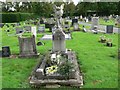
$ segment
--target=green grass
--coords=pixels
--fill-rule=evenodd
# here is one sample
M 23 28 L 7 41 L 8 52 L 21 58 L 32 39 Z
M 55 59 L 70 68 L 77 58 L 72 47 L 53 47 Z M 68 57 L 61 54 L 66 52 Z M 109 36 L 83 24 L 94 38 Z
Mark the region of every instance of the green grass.
M 84 79 L 84 83 L 83 88 L 114 88 L 118 87 L 118 62 L 117 58 L 118 42 L 118 34 L 106 34 L 104 35 L 108 38 L 112 38 L 113 40 L 113 47 L 108 47 L 103 44 L 99 42 L 98 43 L 99 37 L 103 34 L 97 34 L 78 32 L 73 32 L 72 35 L 73 39 L 69 40 L 66 41 L 66 47 L 75 51 L 78 58 L 78 62 L 80 62 L 81 71 L 82 71 Z M 2 87 L 5 88 L 29 88 L 28 79 L 31 73 L 31 72 L 35 66 L 39 61 L 39 58 L 35 59 L 36 58 L 29 58 L 31 59 L 26 58 L 22 59 L 15 57 L 17 58 L 2 58 Z M 10 46 L 11 52 L 13 54 L 18 55 L 19 53 L 19 47 L 18 40 L 17 36 L 7 36 L 3 28 L 2 37 L 2 46 Z M 44 54 L 50 49 L 52 49 L 52 41 L 50 40 L 43 40 L 45 41 L 41 41 L 45 43 L 45 45 L 43 46 L 37 46 L 37 50 L 40 54 Z M 38 34 L 37 36 L 36 43 L 39 39 L 44 33 L 40 34 Z

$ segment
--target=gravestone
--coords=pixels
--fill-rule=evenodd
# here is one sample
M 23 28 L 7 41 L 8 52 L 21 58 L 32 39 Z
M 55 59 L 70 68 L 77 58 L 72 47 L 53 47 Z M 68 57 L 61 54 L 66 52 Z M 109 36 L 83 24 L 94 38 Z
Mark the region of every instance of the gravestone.
M 64 27 L 64 28 L 69 29 L 70 25 L 69 27 L 69 23 L 70 22 L 66 21 Z
M 32 37 L 18 37 L 19 43 L 20 53 L 19 57 L 37 57 L 38 55 L 36 48 L 35 38 L 34 34 Z
M 113 33 L 113 25 L 107 25 L 106 28 L 106 33 Z
M 31 26 L 24 26 L 25 32 L 31 32 Z
M 16 27 L 16 34 L 19 34 L 23 33 L 23 27 Z
M 31 32 L 36 38 L 37 34 L 36 31 L 36 27 L 34 26 L 35 27 L 31 27 Z
M 0 57 L 2 57 L 2 51 L 0 49 Z
M 49 28 L 50 27 L 49 23 L 45 23 L 45 28 Z
M 57 51 L 61 51 L 65 52 L 66 51 L 65 38 L 65 33 L 62 31 L 58 30 L 53 34 L 52 38 L 53 44 L 53 49 L 52 47 L 53 52 Z
M 40 24 L 44 24 L 44 20 L 40 20 Z
M 92 20 L 91 30 L 94 30 L 95 29 L 98 30 L 99 21 L 99 17 L 93 17 Z M 97 26 L 97 29 L 96 28 Z
M 10 47 L 9 46 L 5 46 L 3 47 L 2 48 L 2 57 L 9 57 L 11 54 Z
M 74 23 L 78 23 L 78 19 L 72 19 L 72 25 L 73 27 Z
M 54 24 L 49 24 L 49 31 L 52 32 L 52 28 L 56 25 Z
M 56 29 L 56 27 L 53 27 L 52 29 L 52 33 L 55 33 Z
M 0 23 L 0 28 L 1 28 L 5 25 L 3 23 Z
M 38 26 L 38 33 L 43 32 L 45 32 L 45 26 Z
M 73 25 L 74 31 L 80 31 L 79 24 L 78 23 L 74 23 Z

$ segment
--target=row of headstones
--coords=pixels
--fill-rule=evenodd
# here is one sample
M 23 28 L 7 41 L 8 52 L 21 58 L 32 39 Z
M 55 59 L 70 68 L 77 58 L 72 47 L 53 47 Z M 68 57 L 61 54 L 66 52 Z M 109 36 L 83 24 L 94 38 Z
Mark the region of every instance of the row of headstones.
M 20 51 L 19 57 L 29 57 L 34 56 L 32 57 L 37 56 L 38 56 L 37 49 L 36 50 L 35 36 L 34 35 L 30 37 L 18 37 L 19 43 L 19 53 Z M 5 46 L 1 48 L 3 49 L 0 51 L 0 57 L 9 57 L 11 55 L 11 51 L 9 46 Z
M 93 17 L 92 20 L 91 30 L 95 33 L 98 33 L 99 25 L 99 17 Z M 106 29 L 104 33 L 113 33 L 113 25 L 106 25 Z
M 92 20 L 91 31 L 92 29 L 94 33 L 97 33 L 99 25 L 99 18 L 97 17 L 93 17 Z M 72 19 L 72 25 L 70 25 L 74 27 L 74 31 L 75 31 L 79 30 L 77 31 L 81 30 L 79 28 L 78 19 Z M 106 25 L 106 29 L 105 33 L 113 33 L 113 25 Z M 83 27 L 83 31 L 86 32 L 86 30 L 84 26 Z

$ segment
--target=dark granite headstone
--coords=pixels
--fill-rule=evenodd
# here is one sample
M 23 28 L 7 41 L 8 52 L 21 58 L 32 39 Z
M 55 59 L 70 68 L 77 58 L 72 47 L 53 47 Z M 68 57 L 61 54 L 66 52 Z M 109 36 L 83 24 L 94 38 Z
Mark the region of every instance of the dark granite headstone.
M 3 47 L 2 48 L 2 57 L 9 57 L 11 55 L 10 48 L 9 46 L 5 46 Z
M 53 28 L 55 24 L 49 24 L 49 28 L 50 32 L 52 32 L 52 28 Z
M 65 24 L 69 24 L 69 22 L 65 22 Z
M 2 51 L 0 49 L 0 57 L 2 57 Z
M 40 20 L 40 24 L 44 24 L 44 20 Z
M 49 28 L 51 26 L 47 23 L 45 23 L 45 28 Z
M 3 23 L 0 23 L 0 24 L 1 29 L 4 25 Z
M 107 25 L 106 28 L 106 33 L 113 33 L 113 25 Z
M 72 27 L 74 23 L 78 23 L 78 19 L 72 19 Z

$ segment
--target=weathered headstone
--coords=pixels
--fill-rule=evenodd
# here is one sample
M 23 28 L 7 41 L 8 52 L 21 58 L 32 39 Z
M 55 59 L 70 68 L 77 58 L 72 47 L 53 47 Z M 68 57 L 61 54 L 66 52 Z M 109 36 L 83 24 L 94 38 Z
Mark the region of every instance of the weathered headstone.
M 97 29 L 96 28 L 96 26 L 98 31 L 99 20 L 99 17 L 93 17 L 92 20 L 91 30 Z
M 107 25 L 106 28 L 106 33 L 113 33 L 113 25 Z
M 10 47 L 9 46 L 5 46 L 3 47 L 2 48 L 2 57 L 9 57 L 11 54 Z
M 45 26 L 38 26 L 38 33 L 43 32 L 45 32 Z
M 24 26 L 25 32 L 31 32 L 31 26 Z
M 23 27 L 16 27 L 16 34 L 19 34 L 23 33 Z
M 31 32 L 36 38 L 37 34 L 36 31 L 36 27 L 34 26 L 35 27 L 31 27 Z
M 35 37 L 34 35 L 31 37 L 18 37 L 19 43 L 20 53 L 19 57 L 34 57 L 38 56 L 38 54 L 36 48 Z
M 61 51 L 65 52 L 66 50 L 65 39 L 65 35 L 63 31 L 58 30 L 53 34 L 52 38 L 53 42 L 53 49 L 52 47 L 53 52 L 57 51 Z

